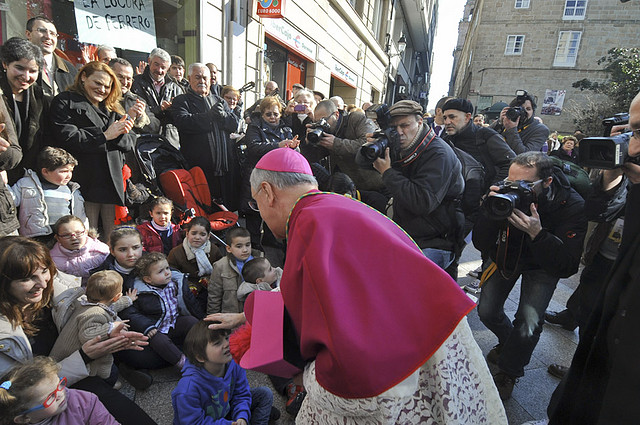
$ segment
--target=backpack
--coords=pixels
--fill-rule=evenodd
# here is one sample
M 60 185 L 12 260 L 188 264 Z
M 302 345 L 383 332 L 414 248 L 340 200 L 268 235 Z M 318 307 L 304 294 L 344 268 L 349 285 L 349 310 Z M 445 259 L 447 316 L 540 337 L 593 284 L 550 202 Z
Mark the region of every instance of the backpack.
M 481 203 L 481 199 L 485 191 L 485 170 L 482 164 L 468 153 L 454 146 L 452 142 L 447 140 L 447 144 L 451 147 L 462 165 L 462 175 L 465 182 L 465 188 L 462 197 L 461 207 L 466 217 L 472 216 L 480 207 Z
M 590 182 L 589 174 L 580 166 L 570 161 L 566 161 L 554 156 L 549 156 L 553 163 L 554 167 L 560 170 L 568 180 L 572 188 L 585 199 L 589 196 L 592 191 L 591 180 Z

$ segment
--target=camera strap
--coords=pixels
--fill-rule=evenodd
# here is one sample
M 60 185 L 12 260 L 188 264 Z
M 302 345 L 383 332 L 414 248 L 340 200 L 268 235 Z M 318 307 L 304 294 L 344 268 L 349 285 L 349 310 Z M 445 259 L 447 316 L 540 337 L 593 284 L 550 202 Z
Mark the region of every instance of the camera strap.
M 512 233 L 515 229 L 506 222 L 504 227 L 500 229 L 497 246 L 496 259 L 495 263 L 499 272 L 503 279 L 510 279 L 518 275 L 519 269 L 519 265 L 525 241 L 524 242 L 525 233 L 517 231 Z M 515 255 L 514 249 L 517 251 L 517 255 Z
M 429 130 L 421 141 L 406 157 L 399 159 L 393 163 L 397 164 L 402 167 L 408 166 L 410 164 L 423 152 L 436 137 L 436 136 L 432 129 Z

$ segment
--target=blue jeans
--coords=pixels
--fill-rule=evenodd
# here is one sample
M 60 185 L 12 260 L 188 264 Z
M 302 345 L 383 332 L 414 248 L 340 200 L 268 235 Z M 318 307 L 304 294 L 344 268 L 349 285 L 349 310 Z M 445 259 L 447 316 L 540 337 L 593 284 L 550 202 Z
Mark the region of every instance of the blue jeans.
M 551 299 L 559 278 L 550 275 L 542 270 L 531 270 L 521 272 L 522 279 L 520 299 L 513 323 L 509 320 L 504 311 L 504 304 L 520 275 L 505 280 L 497 270 L 482 287 L 478 305 L 478 314 L 484 325 L 498 337 L 501 348 L 498 364 L 500 370 L 512 376 L 518 377 L 524 375 L 524 367 L 528 364 L 539 339 L 544 321 L 544 314 Z
M 421 250 L 425 256 L 441 268 L 446 269 L 452 263 L 455 258 L 455 253 L 451 251 L 444 250 L 433 248 L 425 248 Z
M 271 408 L 273 404 L 273 394 L 270 388 L 263 386 L 262 387 L 252 388 L 251 393 L 252 400 L 251 405 L 251 414 L 250 425 L 267 425 L 270 418 Z

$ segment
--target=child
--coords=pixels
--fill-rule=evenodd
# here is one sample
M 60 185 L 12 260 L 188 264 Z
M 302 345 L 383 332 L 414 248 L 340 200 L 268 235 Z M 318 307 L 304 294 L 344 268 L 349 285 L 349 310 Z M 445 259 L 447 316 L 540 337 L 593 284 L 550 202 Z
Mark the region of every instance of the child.
M 59 270 L 82 278 L 82 286 L 85 286 L 90 274 L 90 270 L 100 265 L 105 260 L 109 253 L 109 246 L 98 240 L 95 234 L 89 235 L 84 223 L 80 218 L 72 215 L 67 215 L 60 218 L 54 225 L 54 230 L 56 243 L 50 251 L 51 256 Z
M 119 326 L 125 325 L 118 317 L 118 312 L 130 306 L 137 298 L 135 290 L 129 290 L 126 296 L 122 296 L 123 279 L 117 272 L 110 270 L 105 270 L 93 274 L 88 280 L 85 293 L 86 299 L 76 299 L 71 306 L 73 312 L 63 327 L 49 355 L 57 360 L 63 359 L 81 348 L 84 343 L 98 336 L 105 340 L 112 336 L 113 331 L 120 332 Z M 113 357 L 110 353 L 88 363 L 89 376 L 98 376 L 106 380 L 111 384 L 115 383 L 115 372 L 112 377 Z
M 183 226 L 186 232 L 186 236 L 181 245 L 179 245 L 172 249 L 167 258 L 169 265 L 188 275 L 189 283 L 190 288 L 200 303 L 203 311 L 206 310 L 208 281 L 213 270 L 213 264 L 222 257 L 217 247 L 210 242 L 211 223 L 204 217 L 200 216 L 194 218 Z
M 185 337 L 184 350 L 187 360 L 182 370 L 183 376 L 172 393 L 172 402 L 174 410 L 174 425 L 189 425 L 197 423 L 235 424 L 239 425 L 256 424 L 267 424 L 270 418 L 274 396 L 268 387 L 260 387 L 250 390 L 245 371 L 233 360 L 230 353 L 228 333 L 223 330 L 211 330 L 207 328 L 211 322 L 197 322 Z
M 136 263 L 141 257 L 143 253 L 142 237 L 136 228 L 131 226 L 121 226 L 113 229 L 109 237 L 109 254 L 101 265 L 90 271 L 91 274 L 103 270 L 113 270 L 119 273 L 123 279 L 123 290 L 132 289 L 135 278 L 134 268 Z
M 179 245 L 182 239 L 181 231 L 179 226 L 171 222 L 173 207 L 173 202 L 165 197 L 156 197 L 150 202 L 149 211 L 152 220 L 137 226 L 138 230 L 142 236 L 143 245 L 146 252 L 161 252 L 167 255 L 174 247 Z
M 91 424 L 117 425 L 118 423 L 99 400 L 95 394 L 80 390 L 66 388 L 66 378 L 58 378 L 59 367 L 52 358 L 45 357 L 37 357 L 14 368 L 10 373 L 8 379 L 0 384 L 0 423 L 44 423 L 48 425 Z
M 181 345 L 189 329 L 200 319 L 205 317 L 189 287 L 184 274 L 170 269 L 164 253 L 152 252 L 144 255 L 138 260 L 135 267 L 136 277 L 133 288 L 137 290 L 138 298 L 131 307 L 121 312 L 122 319 L 128 319 L 132 330 L 141 332 L 149 337 L 149 346 L 158 355 L 167 362 L 180 368 L 184 363 L 184 356 L 176 344 Z
M 208 287 L 207 314 L 220 313 L 238 313 L 243 311 L 243 304 L 238 300 L 237 293 L 238 288 L 242 282 L 242 269 L 245 263 L 255 257 L 264 256 L 260 251 L 251 249 L 251 240 L 249 230 L 239 227 L 234 227 L 228 231 L 226 236 L 227 248 L 227 256 L 222 258 L 214 263 L 213 272 Z
M 37 172 L 26 170 L 25 176 L 16 182 L 11 188 L 15 203 L 19 209 L 20 235 L 28 237 L 44 236 L 38 240 L 46 244 L 52 239 L 52 227 L 57 220 L 64 216 L 72 214 L 80 218 L 83 224 L 89 226 L 84 206 L 84 200 L 80 193 L 78 184 L 70 181 L 74 167 L 77 165 L 77 160 L 70 154 L 63 149 L 52 147 L 45 147 L 37 157 Z
M 268 259 L 264 257 L 259 257 L 251 260 L 246 263 L 243 268 L 242 273 L 244 280 L 238 289 L 237 294 L 238 300 L 243 303 L 249 294 L 255 290 L 272 291 L 279 291 L 279 282 L 282 275 L 282 268 L 273 268 Z

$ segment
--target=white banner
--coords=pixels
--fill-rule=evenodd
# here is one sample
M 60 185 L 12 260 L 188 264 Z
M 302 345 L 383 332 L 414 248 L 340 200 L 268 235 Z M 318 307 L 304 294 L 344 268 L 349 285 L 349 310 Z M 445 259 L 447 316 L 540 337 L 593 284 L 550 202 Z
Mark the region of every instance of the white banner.
M 149 52 L 156 47 L 156 37 L 153 6 L 153 0 L 74 0 L 75 12 L 79 41 L 98 45 L 103 44 L 115 47 L 143 52 Z

